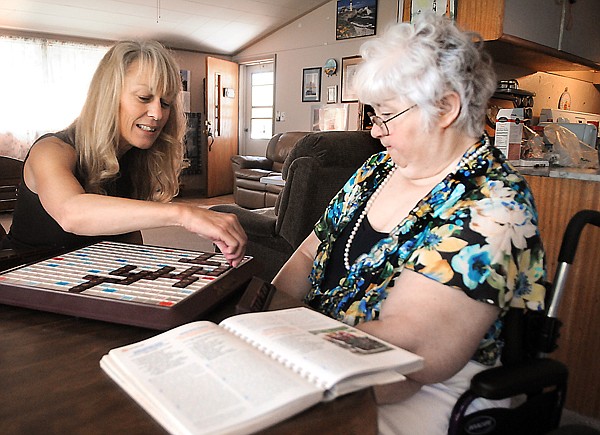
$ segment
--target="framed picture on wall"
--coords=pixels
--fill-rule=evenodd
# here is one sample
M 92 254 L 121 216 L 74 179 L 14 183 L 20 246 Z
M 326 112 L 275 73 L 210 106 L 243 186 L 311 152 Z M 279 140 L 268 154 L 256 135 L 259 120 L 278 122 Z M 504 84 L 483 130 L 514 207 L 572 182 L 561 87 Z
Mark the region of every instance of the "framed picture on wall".
M 337 85 L 332 85 L 334 86 L 328 86 L 327 91 L 327 103 L 337 103 Z
M 337 0 L 336 28 L 336 40 L 341 40 L 351 38 L 375 35 L 376 31 L 377 11 L 377 0 Z
M 341 91 L 341 102 L 353 102 L 358 101 L 353 85 L 353 80 L 356 68 L 362 59 L 360 56 L 342 57 Z
M 313 68 L 303 68 L 302 91 L 302 102 L 320 102 L 321 86 L 321 67 L 315 67 Z

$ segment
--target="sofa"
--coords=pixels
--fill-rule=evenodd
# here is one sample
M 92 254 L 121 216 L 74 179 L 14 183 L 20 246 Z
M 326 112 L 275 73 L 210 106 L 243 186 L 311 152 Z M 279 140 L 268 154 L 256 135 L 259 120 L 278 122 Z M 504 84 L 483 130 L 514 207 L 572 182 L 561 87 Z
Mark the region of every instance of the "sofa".
M 23 162 L 13 158 L 4 156 L 0 156 L 0 212 L 10 211 L 14 210 L 16 202 L 18 187 L 21 181 L 23 166 Z
M 264 183 L 259 180 L 264 177 L 280 176 L 284 162 L 290 151 L 299 139 L 305 136 L 308 132 L 287 132 L 274 135 L 268 143 L 265 156 L 256 156 L 236 155 L 231 158 L 234 177 L 234 185 L 233 192 L 235 203 L 242 207 L 250 209 L 256 209 L 274 206 L 278 196 L 283 187 L 278 184 Z
M 269 283 L 274 276 L 311 231 L 331 199 L 362 163 L 370 156 L 384 149 L 379 140 L 372 138 L 368 131 L 329 131 L 310 133 L 301 138 L 290 151 L 282 167 L 282 177 L 285 182 L 274 206 L 257 209 L 248 209 L 236 204 L 231 204 L 212 206 L 211 210 L 236 214 L 248 237 L 247 254 L 256 258 L 262 263 L 263 269 L 258 276 Z

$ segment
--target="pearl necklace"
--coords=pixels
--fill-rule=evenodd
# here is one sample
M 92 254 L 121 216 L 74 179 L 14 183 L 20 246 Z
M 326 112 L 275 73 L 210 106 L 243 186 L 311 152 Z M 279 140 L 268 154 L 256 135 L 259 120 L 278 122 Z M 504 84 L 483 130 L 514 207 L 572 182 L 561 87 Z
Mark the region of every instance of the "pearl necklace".
M 395 163 L 386 176 L 370 197 L 358 218 L 351 232 L 345 245 L 343 259 L 346 270 L 350 270 L 349 254 L 352 244 L 360 226 L 367 215 L 372 205 L 379 194 L 397 169 Z M 487 135 L 485 135 L 485 143 L 472 153 L 468 155 L 463 156 L 459 162 L 454 172 L 458 172 L 461 170 L 468 170 L 471 163 L 475 161 L 483 154 L 488 151 L 490 145 L 489 140 Z
M 349 257 L 349 253 L 354 239 L 357 233 L 359 228 L 371 207 L 373 203 L 383 188 L 387 183 L 398 167 L 394 164 L 386 176 L 382 181 L 380 185 L 375 190 L 367 202 L 363 210 L 359 216 L 350 234 L 345 246 L 344 251 L 344 264 L 347 270 L 350 270 Z
M 482 155 L 488 151 L 490 147 L 490 143 L 487 134 L 484 137 L 484 144 L 476 150 L 468 155 L 464 155 L 461 159 L 455 170 L 455 173 L 461 170 L 468 170 L 470 165 L 478 159 Z

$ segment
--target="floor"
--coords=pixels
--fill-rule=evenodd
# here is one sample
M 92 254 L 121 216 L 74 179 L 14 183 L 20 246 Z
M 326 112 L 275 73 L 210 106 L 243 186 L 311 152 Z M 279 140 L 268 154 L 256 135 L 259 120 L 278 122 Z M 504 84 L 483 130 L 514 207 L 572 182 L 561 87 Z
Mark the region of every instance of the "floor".
M 184 249 L 207 252 L 214 252 L 214 246 L 210 241 L 187 231 L 179 227 L 164 227 L 147 230 L 143 230 L 142 234 L 145 244 L 156 246 L 165 246 L 173 248 Z M 193 205 L 204 208 L 208 208 L 214 205 L 234 203 L 233 195 L 226 195 L 222 196 L 209 198 L 188 196 L 175 197 L 174 202 L 184 203 Z
M 226 195 L 209 198 L 189 196 L 183 195 L 185 196 L 175 197 L 174 202 L 188 203 L 196 205 L 201 207 L 206 208 L 210 207 L 214 205 L 225 204 L 229 204 L 234 203 L 233 194 L 228 194 L 230 195 Z

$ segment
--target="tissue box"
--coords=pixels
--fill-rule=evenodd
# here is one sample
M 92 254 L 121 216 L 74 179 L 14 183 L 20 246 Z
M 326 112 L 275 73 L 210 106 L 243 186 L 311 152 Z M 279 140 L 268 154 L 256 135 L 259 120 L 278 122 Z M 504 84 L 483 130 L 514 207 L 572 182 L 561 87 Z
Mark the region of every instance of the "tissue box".
M 523 132 L 524 112 L 524 108 L 514 108 L 510 109 L 500 109 L 497 115 L 495 137 L 495 146 L 502 151 L 502 152 L 510 162 L 517 163 L 520 161 L 522 136 Z

